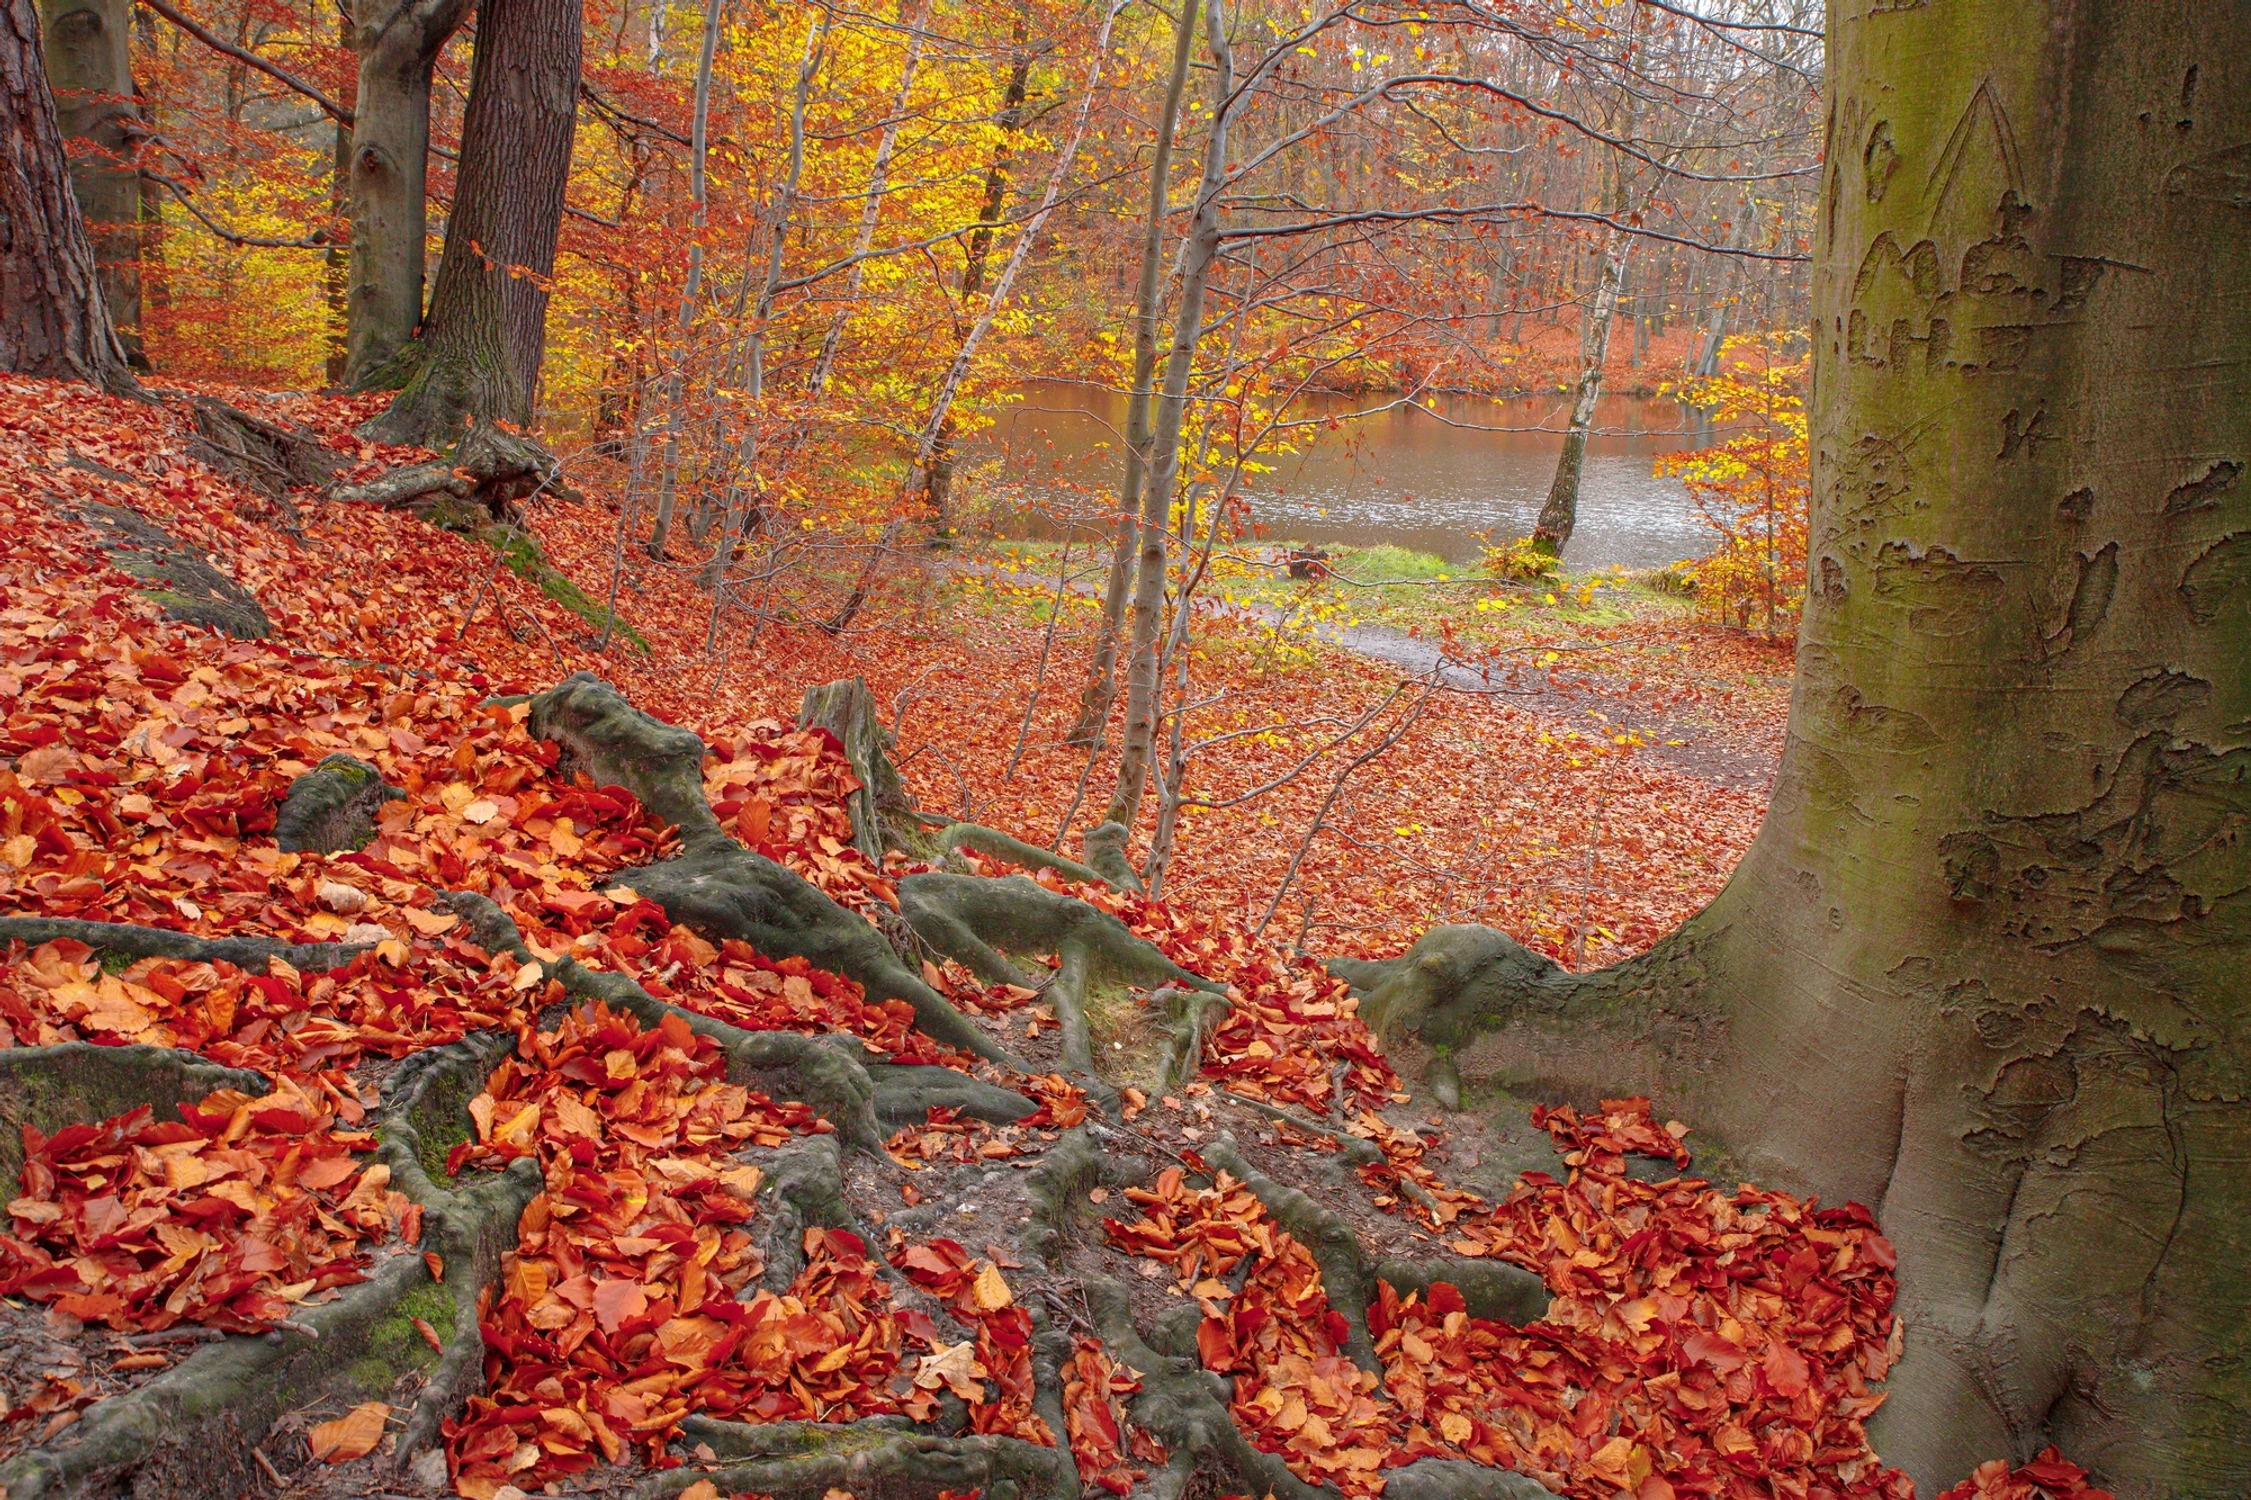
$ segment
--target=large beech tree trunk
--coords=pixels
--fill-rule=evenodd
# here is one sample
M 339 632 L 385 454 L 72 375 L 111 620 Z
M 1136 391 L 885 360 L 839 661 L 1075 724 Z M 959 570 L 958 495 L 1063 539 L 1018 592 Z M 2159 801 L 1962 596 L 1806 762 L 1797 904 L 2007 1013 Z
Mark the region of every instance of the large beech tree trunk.
M 463 133 L 462 161 L 443 256 L 421 335 L 394 363 L 411 372 L 390 408 L 369 425 L 370 434 L 388 442 L 449 443 L 471 421 L 498 419 L 522 427 L 531 423 L 544 341 L 544 324 L 572 148 L 582 47 L 582 7 L 573 0 L 483 0 Z
M 14 373 L 84 381 L 121 392 L 135 387 L 105 307 L 94 250 L 70 180 L 53 97 L 45 74 L 39 10 L 32 0 L 7 0 L 5 25 L 0 27 L 0 119 L 6 123 L 5 151 L 0 153 L 0 368 Z
M 1405 960 L 1358 970 L 1379 1024 L 1434 1049 L 1441 1093 L 1461 1074 L 1540 1095 L 1645 1091 L 1719 1142 L 1718 1168 L 1873 1207 L 1897 1248 L 1906 1351 L 1871 1427 L 1881 1453 L 1931 1494 L 1982 1460 L 2057 1443 L 2124 1498 L 2251 1494 L 2251 1330 L 2242 1292 L 2251 1214 L 2251 600 L 2251 215 L 2242 186 L 2251 133 L 2251 15 L 2234 5 L 1958 0 L 1943 6 L 1838 7 L 1831 22 L 1829 135 L 1816 250 L 1813 563 L 1787 747 L 1764 831 L 1715 903 L 1648 955 L 1600 973 L 1572 977 L 1483 929 L 1440 929 Z
M 83 141 L 88 148 L 69 162 L 70 181 L 95 254 L 104 300 L 121 346 L 133 364 L 146 367 L 140 345 L 140 251 L 142 183 L 132 160 L 140 125 L 130 68 L 130 5 L 124 0 L 46 0 L 40 5 L 49 83 L 55 97 L 57 122 L 65 139 Z
M 469 14 L 472 0 L 422 0 L 401 6 L 394 0 L 355 0 L 347 29 L 359 60 L 347 173 L 351 236 L 345 383 L 359 389 L 380 387 L 386 365 L 409 345 L 422 318 L 424 290 L 430 100 L 435 59 Z

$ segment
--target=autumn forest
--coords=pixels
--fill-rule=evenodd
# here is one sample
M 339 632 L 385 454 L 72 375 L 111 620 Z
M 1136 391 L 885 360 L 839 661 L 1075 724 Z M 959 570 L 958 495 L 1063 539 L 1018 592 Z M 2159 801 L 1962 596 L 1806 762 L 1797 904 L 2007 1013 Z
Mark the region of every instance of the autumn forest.
M 0 62 L 0 1138 L 0 1500 L 530 1500 L 2219 1500 L 2251 1492 L 2251 1105 L 2251 145 L 2251 20 L 2174 0 L 548 0 L 8 0 Z

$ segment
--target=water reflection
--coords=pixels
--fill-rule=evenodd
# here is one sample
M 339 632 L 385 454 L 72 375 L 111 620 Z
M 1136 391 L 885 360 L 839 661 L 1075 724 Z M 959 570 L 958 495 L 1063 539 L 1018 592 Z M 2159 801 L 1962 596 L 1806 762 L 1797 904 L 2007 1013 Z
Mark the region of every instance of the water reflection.
M 1283 457 L 1248 487 L 1255 515 L 1275 536 L 1358 545 L 1389 542 L 1462 562 L 1476 557 L 1479 534 L 1528 535 L 1551 483 L 1569 409 L 1561 397 L 1500 402 L 1467 397 L 1433 397 L 1430 413 L 1403 408 L 1344 422 L 1337 431 L 1302 429 L 1301 452 Z M 1674 403 L 1618 397 L 1602 400 L 1583 471 L 1578 526 L 1566 558 L 1573 568 L 1646 567 L 1699 556 L 1712 544 L 1677 480 L 1652 477 L 1651 460 L 1657 453 L 1711 442 L 1693 412 Z M 1003 457 L 1002 476 L 1037 495 L 1042 486 L 1069 483 L 1109 491 L 1116 484 L 1127 398 L 1070 382 L 1031 381 L 985 439 Z M 1385 403 L 1384 397 L 1315 396 L 1306 401 L 1301 416 L 1341 419 Z

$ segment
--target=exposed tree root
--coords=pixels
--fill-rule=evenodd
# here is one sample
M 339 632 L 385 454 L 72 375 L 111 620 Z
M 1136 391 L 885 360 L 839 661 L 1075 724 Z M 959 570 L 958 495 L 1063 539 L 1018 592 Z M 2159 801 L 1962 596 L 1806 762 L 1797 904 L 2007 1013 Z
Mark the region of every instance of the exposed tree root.
M 300 944 L 249 936 L 204 938 L 171 930 L 80 919 L 18 916 L 0 918 L 0 944 L 14 939 L 35 945 L 63 938 L 83 943 L 95 949 L 139 958 L 160 957 L 206 963 L 226 962 L 252 973 L 266 973 L 269 958 L 276 958 L 302 972 L 322 972 L 342 967 L 372 947 L 368 944 Z
M 1091 992 L 1100 985 L 1175 986 L 1215 992 L 1219 988 L 1181 968 L 1115 918 L 1078 899 L 1051 891 L 1022 876 L 993 879 L 933 873 L 910 876 L 898 885 L 901 911 L 918 936 L 934 950 L 962 963 L 986 983 L 1041 987 L 1059 1020 L 1066 1068 L 1114 1114 L 1117 1097 L 1092 1055 L 1087 1014 Z M 1009 960 L 1005 952 L 1058 955 L 1062 966 L 1051 976 L 1030 974 Z
M 115 1047 L 77 1041 L 50 1046 L 0 1049 L 0 1150 L 0 1181 L 13 1189 L 24 1161 L 21 1127 L 29 1123 L 50 1135 L 65 1125 L 106 1119 L 142 1104 L 153 1106 L 157 1119 L 178 1120 L 178 1107 L 224 1087 L 259 1096 L 268 1091 L 265 1079 L 256 1073 L 216 1065 L 184 1051 L 140 1045 Z
M 1100 873 L 1102 878 L 1114 888 L 1140 893 L 1145 889 L 1139 873 L 1127 858 L 1125 852 L 1129 831 L 1119 823 L 1107 821 L 1086 832 L 1081 838 L 1087 865 Z
M 362 848 L 374 835 L 374 816 L 385 802 L 402 799 L 406 792 L 385 782 L 376 767 L 348 754 L 334 753 L 324 758 L 313 770 L 292 780 L 276 819 L 275 836 L 281 851 L 332 853 Z
M 1376 1278 L 1348 1221 L 1298 1189 L 1278 1183 L 1243 1160 L 1232 1137 L 1224 1133 L 1202 1152 L 1206 1160 L 1244 1183 L 1270 1215 L 1311 1253 L 1320 1269 L 1330 1303 L 1348 1325 L 1344 1351 L 1361 1368 L 1378 1373 L 1382 1372 L 1367 1325 L 1366 1308 L 1376 1297 Z
M 765 1161 L 766 1176 L 759 1186 L 758 1197 L 762 1211 L 752 1230 L 766 1267 L 762 1284 L 779 1294 L 790 1285 L 804 1265 L 803 1232 L 810 1227 L 841 1228 L 869 1238 L 844 1197 L 842 1158 L 835 1136 L 818 1135 L 799 1138 L 778 1149 Z
M 1542 1278 L 1508 1262 L 1489 1259 L 1468 1260 L 1450 1257 L 1410 1260 L 1391 1258 L 1375 1264 L 1372 1274 L 1375 1280 L 1388 1284 L 1403 1297 L 1413 1292 L 1427 1296 L 1433 1285 L 1449 1284 L 1462 1294 L 1466 1311 L 1472 1317 L 1521 1326 L 1545 1316 L 1553 1299 Z
M 1036 1111 L 1037 1106 L 1024 1096 L 948 1068 L 863 1061 L 862 1065 L 874 1083 L 876 1117 L 890 1126 L 922 1125 L 930 1108 L 950 1108 L 962 1116 L 1002 1124 L 1012 1123 Z
M 269 421 L 214 398 L 194 394 L 187 397 L 192 430 L 187 449 L 190 456 L 218 473 L 286 507 L 291 488 L 315 488 L 328 484 L 347 461 L 310 432 Z M 293 506 L 284 511 L 292 525 L 297 520 Z
M 401 1459 L 435 1435 L 444 1410 L 478 1368 L 475 1298 L 498 1270 L 500 1251 L 513 1244 L 517 1217 L 539 1186 L 537 1170 L 513 1170 L 461 1190 L 439 1189 L 417 1159 L 418 1132 L 434 1125 L 430 1105 L 459 1103 L 431 1083 L 453 1071 L 480 1079 L 495 1049 L 488 1037 L 426 1052 L 413 1070 L 403 1069 L 382 1114 L 383 1150 L 398 1188 L 424 1207 L 424 1244 L 447 1266 L 449 1293 L 434 1287 L 424 1258 L 403 1246 L 332 1300 L 299 1308 L 288 1327 L 262 1335 L 222 1336 L 145 1384 L 101 1402 L 59 1436 L 0 1465 L 0 1489 L 14 1500 L 110 1493 L 124 1480 L 134 1494 L 228 1499 L 245 1491 L 251 1447 L 283 1412 L 333 1394 L 356 1399 L 386 1396 L 401 1373 L 410 1368 L 430 1374 L 401 1443 Z M 0 1053 L 7 1087 L 20 1091 L 33 1118 L 90 1123 L 142 1101 L 171 1107 L 221 1086 L 263 1092 L 263 1080 L 160 1049 L 70 1046 Z M 413 1319 L 452 1335 L 442 1356 L 433 1355 Z
M 1167 984 L 1150 997 L 1153 1004 L 1161 997 L 1165 1007 L 1167 1033 L 1164 1061 L 1158 1084 L 1166 1092 L 1185 1085 L 1200 1071 L 1205 1040 L 1215 1025 L 1233 1009 L 1224 994 L 1207 989 Z M 1257 1107 L 1288 1117 L 1288 1113 L 1262 1103 Z
M 479 506 L 495 520 L 509 520 L 517 503 L 544 486 L 551 487 L 561 465 L 554 455 L 533 441 L 483 421 L 472 424 L 444 459 L 392 469 L 363 484 L 338 487 L 331 498 L 348 503 L 370 504 L 389 509 L 409 508 L 447 498 Z
M 800 728 L 821 727 L 838 738 L 862 788 L 849 799 L 848 809 L 858 849 L 879 866 L 888 849 L 921 855 L 929 846 L 912 798 L 889 755 L 895 740 L 883 723 L 864 678 L 852 677 L 806 688 L 796 720 Z
M 935 1040 L 1020 1070 L 1018 1062 L 909 968 L 872 924 L 842 907 L 792 871 L 743 847 L 724 831 L 705 797 L 701 769 L 706 747 L 694 734 L 641 713 L 601 679 L 580 672 L 532 701 L 530 732 L 565 749 L 564 771 L 584 769 L 599 783 L 625 786 L 656 817 L 679 828 L 683 851 L 677 858 L 622 874 L 619 881 L 662 906 L 671 918 L 712 936 L 745 940 L 764 954 L 797 955 L 855 980 L 875 999 L 904 999 L 915 1009 L 918 1027 Z
M 692 1030 L 713 1040 L 728 1057 L 728 1080 L 763 1089 L 771 1096 L 801 1099 L 832 1123 L 847 1143 L 861 1149 L 879 1149 L 885 1136 L 876 1123 L 876 1084 L 858 1058 L 864 1049 L 857 1037 L 815 1037 L 793 1032 L 750 1032 L 660 1001 L 622 974 L 590 969 L 567 956 L 543 963 L 546 974 L 575 999 L 596 999 L 651 1026 L 675 1015 Z M 464 917 L 480 946 L 529 962 L 536 957 L 524 943 L 512 919 L 488 898 L 471 893 L 451 893 L 446 904 Z M 909 1078 L 893 1086 L 910 1096 L 918 1085 Z
M 143 584 L 143 592 L 160 607 L 165 617 L 213 629 L 237 639 L 263 639 L 271 634 L 272 624 L 257 599 L 207 557 L 190 548 L 135 509 L 89 501 L 57 502 L 57 512 L 94 530 L 98 546 L 112 566 Z
M 1341 1157 L 1354 1165 L 1376 1164 L 1385 1160 L 1383 1153 L 1374 1143 L 1338 1129 L 1332 1125 L 1316 1121 L 1283 1107 L 1222 1088 L 1220 1093 L 1228 1099 L 1276 1121 L 1315 1136 L 1335 1140 Z
M 1107 878 L 1090 867 L 1004 833 L 975 823 L 957 822 L 944 827 L 935 837 L 935 849 L 947 855 L 960 848 L 969 848 L 1007 860 L 1030 871 L 1053 870 L 1068 881 L 1111 885 Z M 967 873 L 966 866 L 956 858 L 948 863 L 962 873 Z
M 1448 1109 L 1462 1108 L 1464 1071 L 1511 1089 L 1589 1107 L 1604 1093 L 1649 1092 L 1670 1076 L 1694 1073 L 1715 1061 L 1720 1024 L 1702 1001 L 1706 977 L 1699 928 L 1693 923 L 1659 946 L 1616 966 L 1573 974 L 1494 929 L 1460 924 L 1432 928 L 1401 958 L 1378 962 L 1332 959 L 1327 968 L 1365 995 L 1360 1015 L 1382 1040 L 1395 1065 L 1406 1072 L 1417 1049 L 1427 1061 L 1422 1079 Z
M 1066 1474 L 1075 1483 L 1069 1452 L 1009 1437 L 970 1435 L 947 1437 L 877 1425 L 882 1419 L 842 1428 L 793 1423 L 755 1425 L 690 1418 L 683 1433 L 688 1443 L 707 1443 L 721 1460 L 737 1460 L 709 1474 L 690 1468 L 651 1477 L 635 1492 L 643 1500 L 664 1500 L 708 1476 L 723 1494 L 750 1492 L 787 1500 L 815 1500 L 832 1491 L 844 1491 L 858 1500 L 933 1500 L 942 1491 L 982 1491 L 987 1500 L 1053 1500 L 1067 1495 Z

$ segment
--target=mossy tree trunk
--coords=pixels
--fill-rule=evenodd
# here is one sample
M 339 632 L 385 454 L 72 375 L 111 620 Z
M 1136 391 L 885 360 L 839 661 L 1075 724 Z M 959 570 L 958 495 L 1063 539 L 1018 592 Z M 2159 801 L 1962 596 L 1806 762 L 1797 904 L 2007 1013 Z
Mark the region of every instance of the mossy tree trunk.
M 390 408 L 368 425 L 370 435 L 384 441 L 438 446 L 452 441 L 472 422 L 497 420 L 525 428 L 532 420 L 544 340 L 544 324 L 571 154 L 582 51 L 582 12 L 573 0 L 485 0 L 481 7 L 458 181 L 443 255 L 421 334 L 388 368 L 406 378 Z
M 130 5 L 124 0 L 43 0 L 41 8 L 49 83 L 56 100 L 57 122 L 65 139 L 85 142 L 85 150 L 68 164 L 72 186 L 92 244 L 105 303 L 121 346 L 133 366 L 147 367 L 140 343 L 140 234 L 142 182 L 132 161 L 141 127 L 130 68 Z
M 1440 929 L 1403 962 L 1362 970 L 1374 1020 L 1431 1047 L 1442 1090 L 1460 1073 L 1547 1095 L 1645 1091 L 1719 1140 L 1721 1168 L 1872 1207 L 1897 1246 L 1906 1352 L 1872 1427 L 1881 1453 L 1931 1493 L 1984 1459 L 2056 1443 L 2128 1498 L 2251 1493 L 2251 1329 L 2241 1291 L 2251 1234 L 2251 580 L 2251 215 L 2242 186 L 2251 140 L 2251 15 L 2239 7 L 1965 0 L 1947 6 L 1840 8 L 1831 23 L 1829 132 L 1816 265 L 1812 567 L 1787 748 L 1764 830 L 1714 905 L 1646 956 L 1597 974 L 1570 976 L 1483 929 Z
M 40 14 L 33 0 L 7 0 L 4 26 L 0 24 L 0 119 L 6 120 L 6 148 L 0 151 L 0 368 L 13 373 L 83 381 L 121 392 L 136 388 L 104 302 L 94 249 L 72 187 L 54 101 L 45 72 Z
M 421 0 L 402 6 L 391 0 L 354 0 L 345 30 L 359 60 L 345 176 L 352 233 L 348 277 L 348 333 L 342 380 L 357 390 L 376 387 L 379 371 L 409 345 L 421 320 L 424 294 L 430 99 L 435 59 L 468 15 L 472 0 Z

